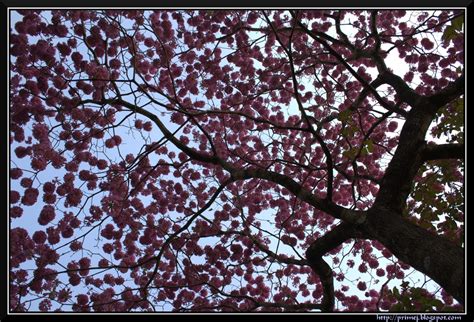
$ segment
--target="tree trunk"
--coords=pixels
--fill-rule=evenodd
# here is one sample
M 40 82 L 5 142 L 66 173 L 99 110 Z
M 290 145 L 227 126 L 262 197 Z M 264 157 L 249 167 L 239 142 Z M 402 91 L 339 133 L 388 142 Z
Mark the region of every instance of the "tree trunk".
M 369 211 L 366 224 L 363 228 L 368 235 L 382 243 L 385 246 L 400 260 L 432 278 L 459 302 L 464 305 L 465 286 L 465 277 L 464 272 L 465 264 L 464 249 L 444 238 L 433 234 L 401 217 L 400 214 L 393 211 L 381 208 L 376 208 Z

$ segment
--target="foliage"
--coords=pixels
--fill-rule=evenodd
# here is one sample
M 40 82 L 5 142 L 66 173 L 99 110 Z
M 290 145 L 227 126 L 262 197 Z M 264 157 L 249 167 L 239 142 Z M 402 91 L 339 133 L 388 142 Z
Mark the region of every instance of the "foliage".
M 387 209 L 400 217 L 398 225 L 407 228 L 407 217 L 442 246 L 449 239 L 459 253 L 464 239 L 464 168 L 458 148 L 464 143 L 464 39 L 462 11 L 263 10 L 19 10 L 12 13 L 10 36 L 10 249 L 10 311 L 329 311 L 333 310 L 362 311 L 403 310 L 463 309 L 448 296 L 430 295 L 434 287 L 393 288 L 383 307 L 381 285 L 401 282 L 413 269 L 392 254 L 405 254 L 391 236 L 389 225 L 376 230 L 370 219 L 385 216 Z M 434 264 L 442 265 L 447 254 L 440 254 L 429 267 L 418 268 L 450 291 L 460 290 L 429 270 Z M 457 153 L 435 157 L 441 141 Z M 429 147 L 436 151 L 425 159 Z M 458 291 L 452 296 L 462 300 Z

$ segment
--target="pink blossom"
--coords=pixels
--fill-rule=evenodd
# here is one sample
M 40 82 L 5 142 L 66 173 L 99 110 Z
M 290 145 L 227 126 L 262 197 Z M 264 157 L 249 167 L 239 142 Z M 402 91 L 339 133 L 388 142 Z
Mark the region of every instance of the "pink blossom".
M 45 205 L 41 211 L 39 216 L 38 219 L 38 223 L 41 225 L 46 225 L 52 221 L 55 217 L 55 210 L 53 206 L 49 205 Z
M 13 218 L 17 218 L 21 217 L 23 213 L 23 209 L 22 208 L 18 206 L 15 206 L 10 208 L 10 217 Z
M 434 48 L 434 43 L 430 40 L 427 38 L 423 38 L 420 43 L 421 43 L 421 44 L 425 49 L 430 50 Z
M 23 173 L 23 171 L 19 168 L 11 168 L 10 171 L 10 178 L 13 179 L 17 179 L 21 177 Z
M 43 185 L 43 191 L 46 193 L 53 193 L 55 190 L 55 184 L 51 182 L 45 182 Z
M 30 206 L 36 203 L 39 192 L 38 191 L 36 188 L 27 188 L 25 191 L 24 195 L 21 200 L 21 202 L 25 205 Z
M 395 121 L 391 121 L 388 125 L 388 127 L 387 127 L 390 132 L 394 132 L 397 128 L 398 127 L 398 123 Z
M 73 241 L 70 245 L 70 249 L 73 251 L 77 251 L 82 249 L 82 244 L 81 242 L 76 240 L 77 241 Z
M 114 69 L 119 69 L 121 67 L 121 63 L 120 60 L 113 58 L 115 59 L 111 59 L 109 63 L 110 67 Z
M 39 231 L 35 231 L 35 233 L 33 235 L 33 239 L 35 243 L 40 244 L 44 244 L 44 243 L 46 240 L 47 236 L 45 232 L 41 230 L 37 230 Z
M 21 186 L 25 188 L 29 188 L 31 187 L 33 182 L 32 179 L 28 178 L 22 178 L 22 180 L 20 182 Z
M 10 192 L 10 203 L 13 204 L 14 204 L 20 201 L 20 193 L 18 191 L 12 190 Z
M 35 138 L 40 141 L 47 139 L 48 135 L 49 128 L 44 124 L 42 123 L 36 123 L 33 127 L 33 131 L 32 131 L 34 138 Z
M 83 194 L 81 190 L 76 188 L 71 190 L 71 192 L 67 194 L 66 199 L 70 206 L 78 206 L 82 199 Z
M 144 130 L 149 132 L 150 131 L 152 130 L 152 123 L 149 121 L 148 121 L 143 124 L 143 128 Z
M 43 196 L 43 201 L 48 204 L 54 204 L 56 201 L 56 195 L 51 193 L 45 193 Z
M 89 268 L 91 262 L 90 258 L 86 257 L 84 257 L 79 260 L 79 264 L 80 268 Z
M 365 263 L 361 263 L 363 264 L 360 264 L 358 268 L 359 272 L 363 273 L 367 272 L 367 267 Z
M 358 281 L 357 288 L 362 291 L 366 290 L 367 287 L 365 282 L 361 281 L 359 283 Z
M 77 297 L 77 303 L 82 306 L 87 304 L 89 301 L 89 299 L 87 295 L 85 294 L 79 294 Z

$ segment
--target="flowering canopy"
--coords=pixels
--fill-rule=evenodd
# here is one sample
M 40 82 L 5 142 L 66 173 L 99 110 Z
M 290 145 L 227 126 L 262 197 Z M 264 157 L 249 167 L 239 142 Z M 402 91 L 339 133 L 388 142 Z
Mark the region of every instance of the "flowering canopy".
M 10 310 L 119 311 L 314 311 L 461 310 L 464 299 L 464 250 L 463 133 L 464 55 L 463 12 L 453 11 L 258 10 L 254 11 L 22 10 L 13 13 L 10 40 L 10 180 Z M 414 268 L 444 288 L 439 296 L 405 278 Z

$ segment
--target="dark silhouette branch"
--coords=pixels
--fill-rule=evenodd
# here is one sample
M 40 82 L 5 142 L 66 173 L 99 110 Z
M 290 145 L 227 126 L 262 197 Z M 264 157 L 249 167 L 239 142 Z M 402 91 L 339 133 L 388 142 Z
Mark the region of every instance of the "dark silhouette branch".
M 320 278 L 323 288 L 322 311 L 327 312 L 333 311 L 334 307 L 334 295 L 333 272 L 329 265 L 324 260 L 322 257 L 328 252 L 332 250 L 351 238 L 364 236 L 353 225 L 342 223 L 322 237 L 314 241 L 306 251 L 306 256 L 310 266 L 313 270 Z
M 381 106 L 388 110 L 399 114 L 406 117 L 407 112 L 397 107 L 392 106 L 382 98 L 375 88 L 373 88 L 369 82 L 359 75 L 337 51 L 333 48 L 324 40 L 319 37 L 305 26 L 302 22 L 298 20 L 297 22 L 300 27 L 313 39 L 320 44 L 346 68 L 352 75 L 355 78 L 361 83 L 363 87 L 368 89 L 377 101 Z M 293 11 L 289 11 L 295 20 L 296 16 Z
M 460 303 L 464 306 L 465 290 L 465 281 L 464 277 L 465 259 L 465 252 L 462 247 L 441 236 L 429 232 L 423 228 L 416 225 L 401 216 L 401 214 L 389 209 L 381 207 L 374 207 L 368 212 L 367 221 L 362 230 L 372 239 L 376 239 L 389 249 L 397 258 L 413 267 L 417 270 L 429 276 L 440 285 Z
M 440 145 L 427 145 L 422 152 L 422 157 L 423 161 L 437 160 L 442 159 L 464 159 L 465 155 L 465 144 L 442 144 Z
M 437 110 L 455 99 L 459 98 L 465 91 L 465 74 L 463 69 L 461 76 L 444 88 L 435 94 L 427 97 L 433 108 Z

